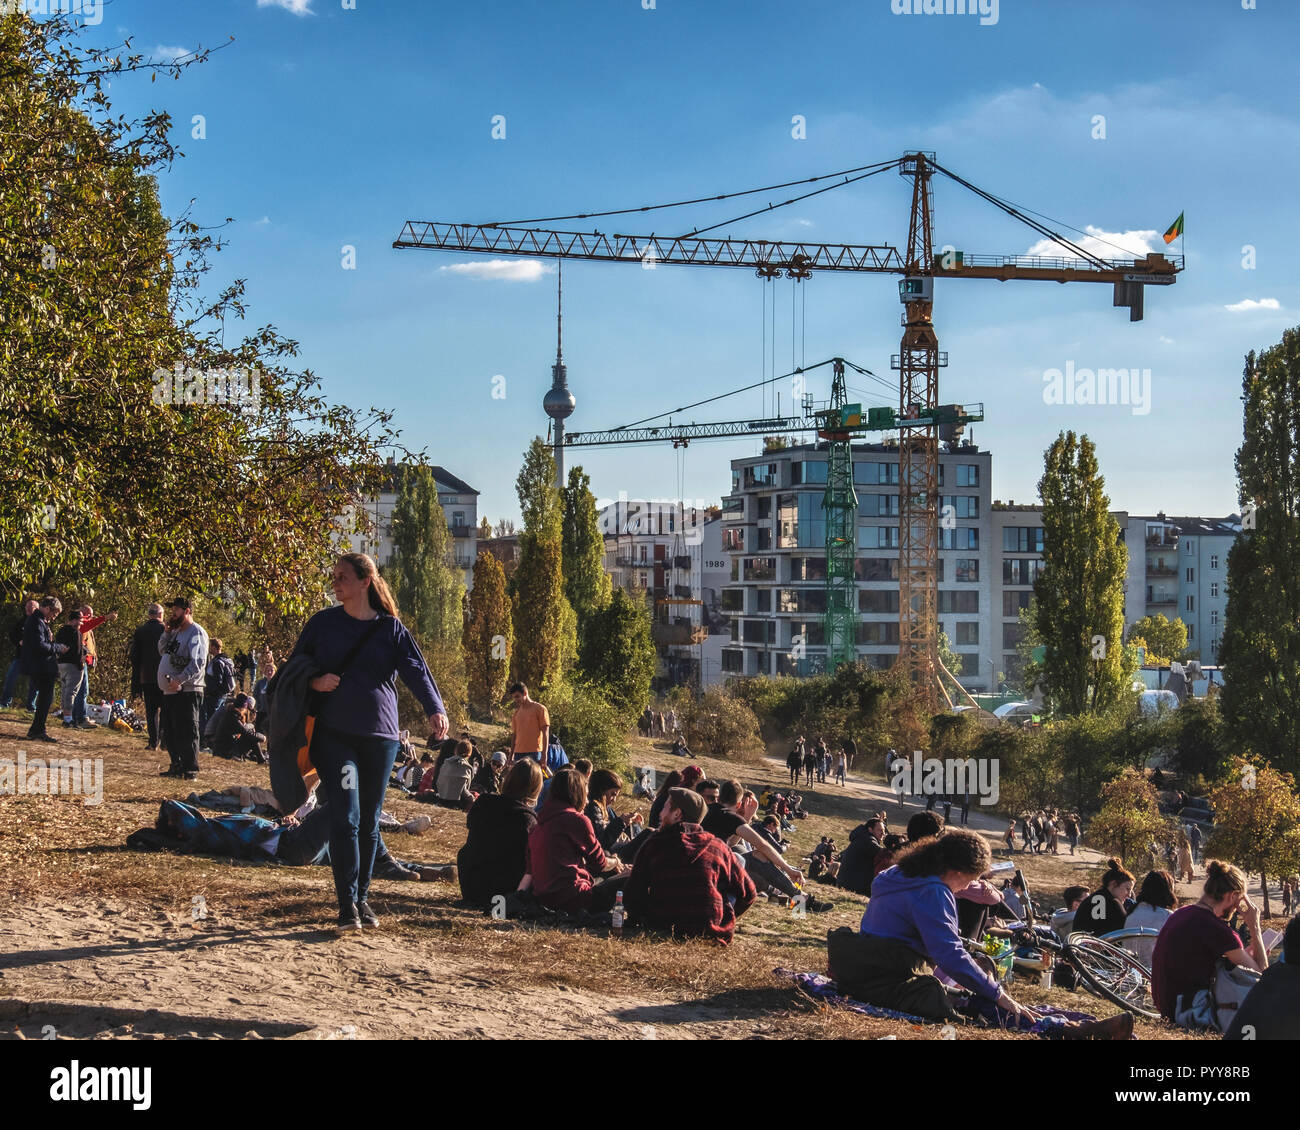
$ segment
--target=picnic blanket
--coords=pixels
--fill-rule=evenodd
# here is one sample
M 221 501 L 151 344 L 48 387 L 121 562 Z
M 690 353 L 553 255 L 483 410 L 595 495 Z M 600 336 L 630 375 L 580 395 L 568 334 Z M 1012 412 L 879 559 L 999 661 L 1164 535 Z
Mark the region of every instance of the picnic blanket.
M 775 974 L 794 980 L 798 986 L 815 999 L 872 1017 L 901 1020 L 914 1024 L 940 1024 L 944 1021 L 919 1017 L 869 1004 L 840 994 L 834 981 L 823 975 L 777 967 Z M 1032 1022 L 1019 1018 L 1013 1026 L 1019 1030 L 1051 1039 L 1059 1038 L 1067 1021 L 1090 1021 L 1096 1019 L 1093 1015 L 1045 1006 L 1035 1006 L 1035 1011 L 1043 1014 L 1042 1019 Z M 1006 1027 L 1002 1013 L 992 1004 L 963 993 L 954 999 L 954 1008 L 960 1015 L 983 1026 Z

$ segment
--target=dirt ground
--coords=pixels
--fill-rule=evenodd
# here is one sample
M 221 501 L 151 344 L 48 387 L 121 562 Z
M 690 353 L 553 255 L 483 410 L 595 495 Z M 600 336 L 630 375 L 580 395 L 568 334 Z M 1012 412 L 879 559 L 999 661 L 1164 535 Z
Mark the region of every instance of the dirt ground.
M 594 932 L 491 920 L 461 905 L 455 884 L 377 881 L 371 895 L 385 928 L 344 939 L 332 935 L 332 885 L 328 867 L 291 867 L 131 851 L 124 846 L 129 832 L 154 823 L 160 799 L 238 784 L 268 785 L 266 768 L 201 756 L 202 776 L 196 783 L 158 777 L 166 756 L 145 751 L 143 736 L 53 729 L 62 744 L 35 749 L 22 738 L 27 721 L 14 710 L 0 713 L 0 758 L 51 756 L 103 758 L 104 802 L 91 805 L 74 796 L 0 796 L 0 1038 L 502 1038 L 515 1037 L 675 1039 L 849 1037 L 938 1039 L 938 1029 L 869 1018 L 815 1002 L 774 972 L 778 967 L 825 972 L 825 931 L 859 922 L 865 899 L 810 883 L 810 893 L 836 901 L 830 913 L 796 917 L 787 906 L 759 902 L 742 918 L 732 947 L 639 936 L 615 939 Z M 826 834 L 842 844 L 867 811 L 885 806 L 893 828 L 909 816 L 880 785 L 854 778 L 846 788 L 828 784 L 804 792 L 810 817 L 799 824 L 789 856 L 797 862 Z M 387 807 L 400 821 L 427 812 L 434 825 L 419 837 L 401 831 L 385 837 L 396 858 L 426 863 L 451 861 L 464 838 L 464 815 L 390 795 Z M 1097 878 L 1097 857 L 1087 852 L 1078 857 L 1017 857 L 1035 891 L 1047 892 Z M 753 788 L 785 781 L 785 766 L 771 760 L 751 767 L 696 759 L 713 778 L 737 775 Z M 1028 1003 L 1051 1003 L 1107 1016 L 1117 1010 L 1106 1002 L 1022 983 L 1012 990 Z M 673 768 L 666 744 L 632 738 L 634 764 Z M 995 840 L 1004 825 L 974 812 L 971 822 Z M 961 1038 L 1032 1038 L 961 1028 Z M 1143 1038 L 1175 1036 L 1165 1026 L 1140 1023 Z M 494 749 L 491 730 L 483 729 L 481 744 Z

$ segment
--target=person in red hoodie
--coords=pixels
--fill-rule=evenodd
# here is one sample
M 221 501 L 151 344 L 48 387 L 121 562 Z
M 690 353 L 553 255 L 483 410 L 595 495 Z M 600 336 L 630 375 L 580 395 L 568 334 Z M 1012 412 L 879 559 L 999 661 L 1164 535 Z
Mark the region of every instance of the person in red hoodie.
M 704 798 L 690 789 L 670 789 L 659 829 L 643 844 L 624 888 L 624 899 L 629 918 L 654 929 L 667 930 L 681 936 L 706 936 L 726 945 L 732 940 L 737 916 L 745 912 L 757 897 L 755 884 L 726 843 L 699 827 L 706 810 Z
M 619 860 L 607 858 L 597 838 L 591 822 L 583 811 L 587 803 L 587 779 L 573 768 L 564 768 L 552 778 L 547 796 L 538 813 L 537 824 L 528 837 L 528 872 L 534 897 L 545 907 L 572 913 L 609 911 L 614 905 L 617 893 L 622 890 L 626 868 Z M 597 877 L 611 867 L 613 873 L 601 881 Z

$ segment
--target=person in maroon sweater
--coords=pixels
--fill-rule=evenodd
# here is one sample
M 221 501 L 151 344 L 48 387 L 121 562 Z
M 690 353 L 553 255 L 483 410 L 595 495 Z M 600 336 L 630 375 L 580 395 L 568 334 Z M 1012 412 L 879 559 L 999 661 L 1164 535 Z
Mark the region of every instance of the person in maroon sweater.
M 745 912 L 758 896 L 754 883 L 731 849 L 721 840 L 699 827 L 706 810 L 704 798 L 689 789 L 675 788 L 669 791 L 659 829 L 643 845 L 624 887 L 624 899 L 629 918 L 651 928 L 671 931 L 682 936 L 706 936 L 726 945 L 732 940 L 737 916 Z
M 574 768 L 564 768 L 552 778 L 547 796 L 538 813 L 538 823 L 528 837 L 528 874 L 533 895 L 544 906 L 569 913 L 608 911 L 613 907 L 617 893 L 621 890 L 626 869 L 619 860 L 607 858 L 598 840 L 592 824 L 583 811 L 587 803 L 587 778 Z M 612 866 L 613 874 L 600 881 L 595 878 Z

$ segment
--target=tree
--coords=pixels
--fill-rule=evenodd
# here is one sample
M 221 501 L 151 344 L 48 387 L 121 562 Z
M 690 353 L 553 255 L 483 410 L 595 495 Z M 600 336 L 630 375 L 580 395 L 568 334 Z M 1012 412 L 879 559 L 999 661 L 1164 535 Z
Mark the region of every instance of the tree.
M 1042 500 L 1044 567 L 1034 585 L 1035 627 L 1047 646 L 1042 675 L 1045 694 L 1057 711 L 1069 715 L 1102 711 L 1121 701 L 1129 692 L 1133 671 L 1131 658 L 1123 646 L 1124 583 L 1128 552 L 1120 540 L 1118 523 L 1108 512 L 1109 503 L 1097 465 L 1094 446 L 1087 436 L 1078 437 L 1072 432 L 1063 433 L 1046 453 L 1045 472 L 1038 485 Z
M 1129 633 L 1129 643 L 1136 646 L 1140 644 L 1147 649 L 1147 664 L 1158 665 L 1179 659 L 1185 654 L 1188 642 L 1187 625 L 1178 617 L 1171 621 L 1164 614 L 1146 615 L 1133 623 Z
M 1226 624 L 1219 657 L 1224 668 L 1223 713 L 1231 736 L 1238 746 L 1256 751 L 1290 772 L 1300 772 L 1300 444 L 1297 437 L 1297 406 L 1300 402 L 1300 330 L 1285 330 L 1281 342 L 1257 356 L 1253 351 L 1246 357 L 1243 381 L 1243 441 L 1235 459 L 1244 530 L 1228 553 Z
M 589 478 L 579 465 L 569 470 L 567 486 L 562 493 L 562 564 L 566 597 L 577 615 L 577 631 L 580 639 L 584 636 L 591 618 L 609 603 L 611 590 L 610 579 L 604 568 L 604 542 Z
M 1227 859 L 1248 872 L 1259 874 L 1264 894 L 1262 912 L 1269 916 L 1267 877 L 1292 874 L 1300 869 L 1300 802 L 1296 799 L 1294 778 L 1289 774 L 1276 771 L 1259 758 L 1235 756 L 1226 781 L 1214 790 L 1210 797 L 1215 823 L 1205 848 L 1206 856 Z
M 332 406 L 315 394 L 316 378 L 287 367 L 298 348 L 268 325 L 245 336 L 236 331 L 245 311 L 242 280 L 205 294 L 209 255 L 222 245 L 195 219 L 163 216 L 154 177 L 180 156 L 168 140 L 171 118 L 159 112 L 131 122 L 115 114 L 107 94 L 146 70 L 179 76 L 188 64 L 154 65 L 125 47 L 78 49 L 78 30 L 66 17 L 31 19 L 10 5 L 0 19 L 0 301 L 0 552 L 5 590 L 84 591 L 106 582 L 127 587 L 218 593 L 262 622 L 279 617 L 301 618 L 321 605 L 341 514 L 362 495 L 379 465 L 378 450 L 393 441 L 387 413 Z
M 582 638 L 580 664 L 585 677 L 602 689 L 630 723 L 649 704 L 650 688 L 656 665 L 656 652 L 651 636 L 650 618 L 644 605 L 634 601 L 621 589 L 614 592 L 609 603 L 592 614 Z
M 493 538 L 493 528 L 489 519 L 484 515 L 479 523 L 478 532 L 479 539 L 487 540 Z
M 468 701 L 470 706 L 489 719 L 493 718 L 505 695 L 512 651 L 513 627 L 504 571 L 496 557 L 487 551 L 479 554 L 473 570 L 473 586 L 469 595 L 469 615 L 466 622 L 463 643 L 468 682 Z
M 682 725 L 687 744 L 696 754 L 741 761 L 758 761 L 766 749 L 760 735 L 758 718 L 746 703 L 720 687 L 711 687 L 700 696 L 687 702 L 682 721 Z
M 511 536 L 517 531 L 513 520 L 501 519 L 495 524 L 495 536 L 499 538 Z
M 444 511 L 439 503 L 436 483 L 430 466 L 405 465 L 399 468 L 399 487 L 391 522 L 393 556 L 385 572 L 406 623 L 421 641 L 442 646 L 459 646 L 464 628 L 463 606 L 465 591 L 460 571 L 452 562 L 451 541 Z
M 1156 790 L 1139 770 L 1129 767 L 1101 788 L 1102 806 L 1089 828 L 1088 836 L 1091 846 L 1114 857 L 1127 866 L 1140 867 L 1150 858 L 1151 842 L 1162 842 L 1173 832 L 1169 821 L 1160 813 Z
M 540 693 L 563 677 L 565 657 L 576 654 L 575 625 L 563 589 L 560 497 L 554 485 L 555 467 L 550 449 L 540 437 L 536 437 L 529 448 L 515 485 L 525 526 L 519 537 L 519 562 L 510 581 L 514 624 L 513 677 Z

